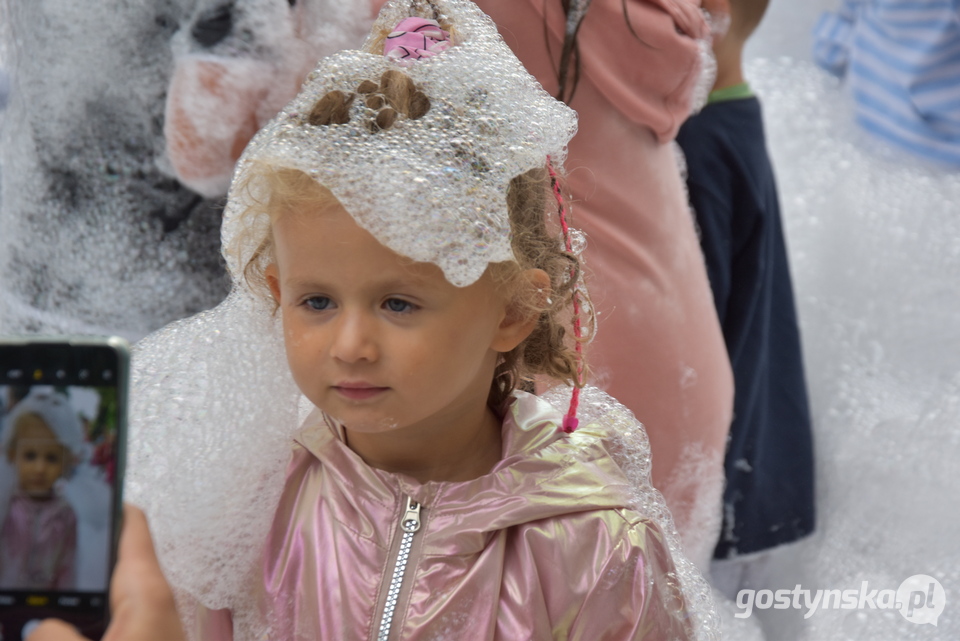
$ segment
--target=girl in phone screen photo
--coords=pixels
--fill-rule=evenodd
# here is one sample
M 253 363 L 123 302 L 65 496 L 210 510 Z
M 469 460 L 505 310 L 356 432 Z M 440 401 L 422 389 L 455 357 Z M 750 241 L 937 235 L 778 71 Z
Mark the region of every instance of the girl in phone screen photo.
M 0 529 L 0 589 L 17 590 L 71 590 L 75 588 L 75 570 L 77 547 L 77 518 L 74 510 L 61 493 L 62 480 L 70 473 L 83 442 L 82 425 L 66 396 L 48 389 L 35 388 L 14 406 L 6 417 L 1 437 L 3 453 L 15 472 L 16 485 L 7 505 Z
M 295 99 L 251 141 L 238 165 L 224 215 L 223 248 L 235 290 L 220 307 L 162 330 L 139 344 L 135 353 L 128 497 L 148 512 L 162 565 L 177 595 L 188 634 L 195 639 L 716 639 L 717 618 L 704 580 L 680 551 L 678 535 L 661 496 L 650 484 L 649 444 L 640 424 L 617 401 L 585 384 L 584 349 L 595 327 L 579 258 L 584 239 L 571 229 L 559 177 L 567 143 L 576 130 L 575 112 L 547 94 L 506 47 L 489 18 L 467 0 L 387 3 L 362 50 L 341 52 L 321 61 Z

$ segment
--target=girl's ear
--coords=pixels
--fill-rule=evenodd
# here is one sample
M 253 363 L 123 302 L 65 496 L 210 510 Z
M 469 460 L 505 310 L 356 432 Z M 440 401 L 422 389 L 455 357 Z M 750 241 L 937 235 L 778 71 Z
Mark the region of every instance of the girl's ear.
M 514 300 L 507 302 L 505 313 L 500 325 L 492 347 L 495 351 L 503 353 L 513 350 L 531 334 L 539 322 L 541 313 L 539 309 L 545 308 L 551 292 L 550 279 L 547 273 L 540 269 L 527 269 L 521 276 L 525 281 L 521 286 L 521 290 L 515 295 Z M 524 304 L 520 301 L 536 300 L 535 305 Z
M 272 295 L 277 305 L 279 305 L 281 300 L 281 296 L 279 276 L 279 272 L 275 263 L 271 263 L 264 269 L 264 277 Z

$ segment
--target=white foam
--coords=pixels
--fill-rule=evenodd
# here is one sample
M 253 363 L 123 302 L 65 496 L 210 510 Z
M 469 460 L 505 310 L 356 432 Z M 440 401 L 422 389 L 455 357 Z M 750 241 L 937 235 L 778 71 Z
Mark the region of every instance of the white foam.
M 809 618 L 804 638 L 813 641 L 857 639 L 945 639 L 960 636 L 960 617 L 950 595 L 960 594 L 960 518 L 954 509 L 960 481 L 951 473 L 960 450 L 960 301 L 955 292 L 960 278 L 960 174 L 939 169 L 874 141 L 854 124 L 850 102 L 842 86 L 810 62 L 788 58 L 758 59 L 749 62 L 746 74 L 763 101 L 770 150 L 777 174 L 803 339 L 814 422 L 817 463 L 818 531 L 804 546 L 804 580 L 816 583 L 810 588 L 849 589 L 869 580 L 871 587 L 896 589 L 902 580 L 920 572 L 936 577 L 947 589 L 947 606 L 936 629 L 913 624 L 894 611 L 822 610 Z

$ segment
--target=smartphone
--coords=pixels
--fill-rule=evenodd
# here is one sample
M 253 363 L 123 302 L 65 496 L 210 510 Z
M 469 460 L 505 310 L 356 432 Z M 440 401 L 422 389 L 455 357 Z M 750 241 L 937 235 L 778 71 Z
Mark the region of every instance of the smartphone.
M 21 641 L 37 622 L 46 618 L 59 618 L 77 627 L 87 638 L 101 639 L 109 619 L 108 584 L 116 558 L 122 501 L 129 370 L 129 346 L 122 338 L 0 337 L 0 641 Z

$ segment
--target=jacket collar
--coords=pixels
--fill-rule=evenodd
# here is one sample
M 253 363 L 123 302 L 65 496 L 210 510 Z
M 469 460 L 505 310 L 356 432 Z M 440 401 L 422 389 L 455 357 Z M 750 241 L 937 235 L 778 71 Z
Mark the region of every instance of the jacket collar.
M 523 392 L 516 392 L 503 420 L 503 457 L 488 474 L 466 482 L 428 482 L 422 484 L 407 476 L 370 468 L 344 442 L 342 427 L 318 410 L 311 414 L 295 440 L 319 460 L 332 487 L 327 495 L 335 495 L 364 511 L 377 504 L 393 514 L 402 496 L 410 496 L 422 504 L 432 524 L 428 529 L 441 538 L 455 537 L 467 548 L 481 547 L 487 533 L 524 523 L 575 512 L 628 507 L 630 500 L 629 481 L 608 453 L 609 435 L 600 424 L 585 424 L 572 434 L 563 434 L 558 428 L 563 414 L 543 399 Z

